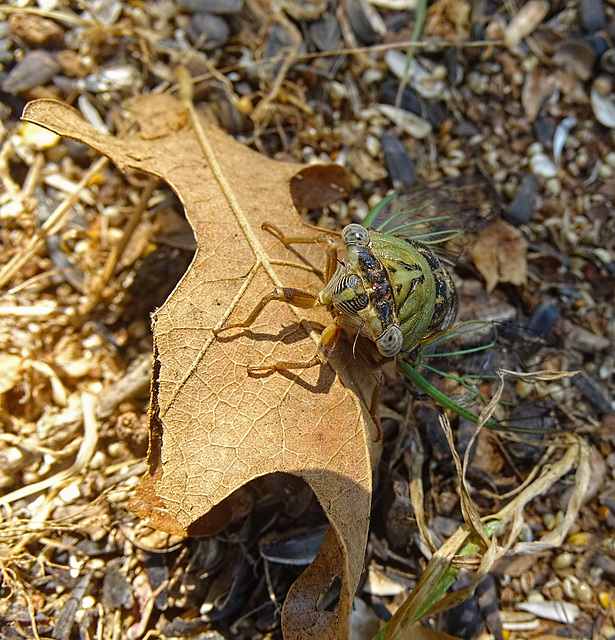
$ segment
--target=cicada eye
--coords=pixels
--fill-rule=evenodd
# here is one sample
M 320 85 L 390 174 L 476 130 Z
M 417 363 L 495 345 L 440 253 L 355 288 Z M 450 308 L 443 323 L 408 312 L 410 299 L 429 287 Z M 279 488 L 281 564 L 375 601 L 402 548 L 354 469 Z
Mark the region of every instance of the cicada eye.
M 369 302 L 368 296 L 363 291 L 360 279 L 356 274 L 350 274 L 341 278 L 333 291 L 333 304 L 338 310 L 351 315 L 356 315 L 368 306 Z
M 370 241 L 369 233 L 365 228 L 358 224 L 350 224 L 345 227 L 342 232 L 342 238 L 346 245 L 368 245 Z
M 360 281 L 359 277 L 355 274 L 350 274 L 343 279 L 342 284 L 342 288 L 347 289 L 356 289 Z
M 399 327 L 395 325 L 393 325 L 382 334 L 376 341 L 376 345 L 379 351 L 383 356 L 390 357 L 397 355 L 402 348 L 403 340 L 403 335 Z

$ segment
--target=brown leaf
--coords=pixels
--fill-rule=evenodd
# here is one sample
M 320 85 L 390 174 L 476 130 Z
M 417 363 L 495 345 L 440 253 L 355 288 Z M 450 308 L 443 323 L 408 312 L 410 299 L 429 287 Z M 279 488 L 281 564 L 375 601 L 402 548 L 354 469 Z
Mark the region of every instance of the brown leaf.
M 138 129 L 124 139 L 111 138 L 88 125 L 74 109 L 53 101 L 38 101 L 27 105 L 23 118 L 83 142 L 106 154 L 120 169 L 133 168 L 159 176 L 169 183 L 182 201 L 199 246 L 192 264 L 168 300 L 154 315 L 155 366 L 152 384 L 150 470 L 132 506 L 157 526 L 172 532 L 213 532 L 229 520 L 228 497 L 255 477 L 278 471 L 295 474 L 310 484 L 332 525 L 317 559 L 293 585 L 283 609 L 285 638 L 347 638 L 350 607 L 362 568 L 369 522 L 372 468 L 370 453 L 375 431 L 365 404 L 371 375 L 353 358 L 351 346 L 342 341 L 327 366 L 257 378 L 247 375 L 246 365 L 284 359 L 301 360 L 312 356 L 320 337 L 312 322 L 327 323 L 330 319 L 325 311 L 303 312 L 281 304 L 270 304 L 251 329 L 214 336 L 212 329 L 230 319 L 242 321 L 260 298 L 278 286 L 290 286 L 317 292 L 324 286 L 310 266 L 324 264 L 322 248 L 304 244 L 290 250 L 260 226 L 264 220 L 277 225 L 290 237 L 317 234 L 302 224 L 293 206 L 289 183 L 302 167 L 278 162 L 253 152 L 202 119 L 203 140 L 199 143 L 186 109 L 168 95 L 141 96 L 131 107 Z M 341 596 L 334 612 L 318 611 L 316 603 L 336 575 L 341 579 Z M 328 173 L 327 181 L 339 184 L 339 173 Z
M 498 220 L 481 232 L 472 248 L 472 257 L 477 269 L 485 279 L 487 291 L 491 292 L 499 282 L 506 282 L 516 285 L 525 285 L 527 274 L 527 243 L 519 230 L 502 220 Z

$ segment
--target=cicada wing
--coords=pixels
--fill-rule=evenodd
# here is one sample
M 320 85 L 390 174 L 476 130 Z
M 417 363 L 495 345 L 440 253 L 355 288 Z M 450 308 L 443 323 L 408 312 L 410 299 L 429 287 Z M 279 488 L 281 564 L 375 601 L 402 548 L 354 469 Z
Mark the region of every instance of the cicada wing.
M 451 178 L 444 178 L 427 185 L 407 189 L 388 197 L 370 213 L 364 222 L 365 226 L 381 233 L 414 238 L 430 246 L 439 254 L 455 262 L 471 235 L 486 227 L 499 216 L 501 207 L 498 194 L 491 182 L 482 175 Z

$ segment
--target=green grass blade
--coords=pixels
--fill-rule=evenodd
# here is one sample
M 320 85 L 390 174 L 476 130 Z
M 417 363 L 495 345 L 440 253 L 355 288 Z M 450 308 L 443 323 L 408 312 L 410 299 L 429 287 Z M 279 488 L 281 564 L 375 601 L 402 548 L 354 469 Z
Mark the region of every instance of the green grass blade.
M 455 402 L 428 382 L 417 370 L 414 366 L 402 358 L 398 358 L 397 362 L 397 366 L 401 373 L 407 378 L 439 404 L 476 424 L 478 423 L 479 417 L 475 414 Z M 485 422 L 486 427 L 497 430 L 502 430 L 503 428 L 495 419 L 490 419 Z
M 422 618 L 425 613 L 444 596 L 446 592 L 455 581 L 459 571 L 460 570 L 450 564 L 444 571 L 436 586 L 425 600 L 418 606 L 415 614 L 411 622 L 413 624 Z M 458 556 L 463 556 L 479 552 L 481 548 L 472 536 L 471 538 L 458 553 Z M 485 524 L 483 528 L 488 538 L 490 538 L 500 525 L 500 521 L 495 520 Z

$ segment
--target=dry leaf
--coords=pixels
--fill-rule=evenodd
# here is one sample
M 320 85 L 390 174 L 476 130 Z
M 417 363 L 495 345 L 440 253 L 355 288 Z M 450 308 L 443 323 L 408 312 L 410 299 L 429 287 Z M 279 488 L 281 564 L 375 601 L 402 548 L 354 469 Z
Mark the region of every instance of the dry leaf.
M 168 182 L 182 201 L 199 245 L 193 263 L 164 305 L 154 315 L 155 366 L 152 386 L 150 472 L 142 482 L 133 506 L 157 527 L 173 532 L 202 532 L 219 530 L 229 519 L 233 506 L 226 498 L 255 477 L 278 471 L 298 475 L 311 485 L 331 524 L 319 556 L 291 588 L 282 612 L 285 638 L 347 638 L 351 602 L 362 570 L 370 513 L 372 466 L 370 451 L 375 433 L 364 401 L 371 383 L 369 373 L 353 358 L 351 346 L 342 341 L 328 365 L 293 373 L 250 378 L 245 365 L 284 359 L 303 360 L 313 355 L 320 336 L 312 321 L 324 324 L 330 320 L 326 312 L 301 312 L 281 304 L 270 304 L 249 331 L 240 330 L 214 337 L 212 329 L 229 320 L 242 320 L 261 297 L 280 285 L 318 291 L 324 286 L 309 265 L 324 265 L 322 248 L 305 244 L 289 250 L 260 226 L 263 221 L 275 224 L 291 237 L 316 234 L 302 224 L 294 208 L 289 185 L 301 166 L 277 162 L 251 151 L 203 120 L 203 140 L 199 143 L 186 109 L 168 95 L 141 96 L 132 107 L 138 130 L 122 140 L 99 133 L 69 107 L 53 101 L 38 101 L 27 105 L 23 118 L 85 143 L 107 155 L 121 169 L 132 168 L 156 175 Z M 334 612 L 317 611 L 317 603 L 336 575 L 342 580 L 339 602 Z M 339 182 L 339 173 L 332 172 L 326 183 Z M 302 174 L 297 185 L 309 184 L 309 174 Z
M 519 230 L 502 220 L 498 220 L 481 232 L 472 248 L 472 258 L 476 267 L 486 281 L 486 288 L 489 293 L 496 287 L 499 282 L 506 282 L 516 285 L 524 285 L 527 277 L 527 243 Z

